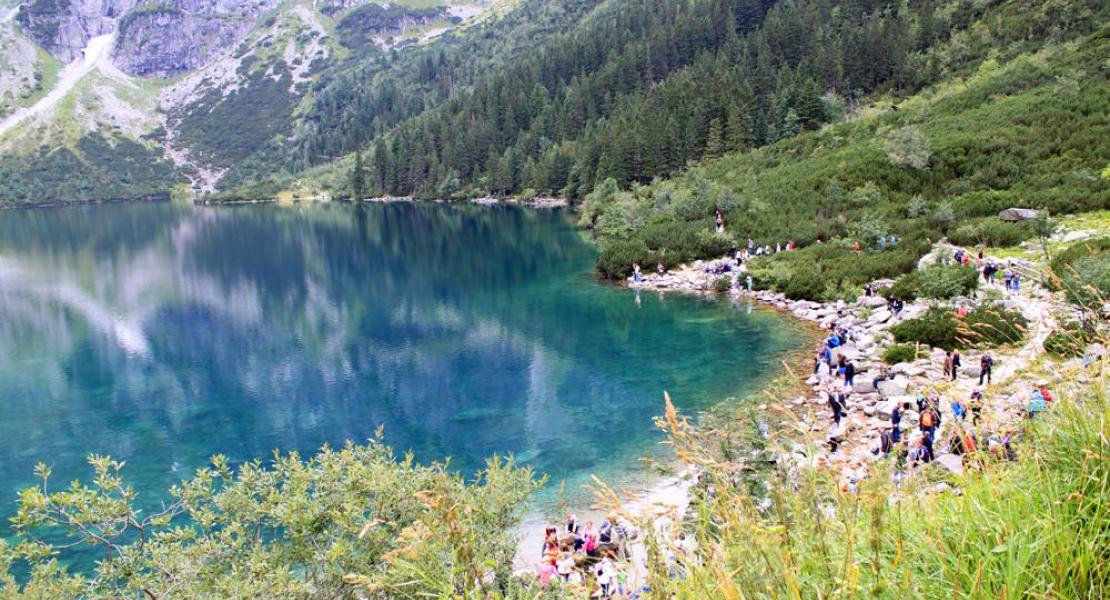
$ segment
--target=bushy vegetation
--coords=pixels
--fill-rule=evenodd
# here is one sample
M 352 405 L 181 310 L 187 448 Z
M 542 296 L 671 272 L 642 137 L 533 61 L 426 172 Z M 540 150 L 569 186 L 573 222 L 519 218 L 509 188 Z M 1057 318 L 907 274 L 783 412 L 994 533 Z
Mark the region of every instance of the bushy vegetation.
M 1023 339 L 1028 323 L 1021 314 L 995 305 L 981 305 L 970 312 L 963 319 L 958 318 L 954 310 L 934 306 L 919 317 L 907 320 L 890 329 L 895 339 L 899 343 L 919 343 L 948 350 L 956 348 L 991 347 L 1018 343 Z
M 983 245 L 991 247 L 1002 247 L 1015 246 L 1035 235 L 1029 224 L 1005 222 L 995 216 L 968 220 L 947 232 L 948 241 L 954 244 L 968 247 Z
M 888 364 L 894 364 L 904 362 L 909 362 L 915 360 L 917 356 L 917 349 L 915 345 L 899 343 L 900 344 L 893 344 L 884 351 L 882 357 L 883 361 Z
M 107 457 L 90 457 L 94 477 L 90 482 L 56 485 L 46 464 L 37 467 L 38 485 L 22 491 L 13 524 L 18 536 L 0 542 L 0 596 L 7 598 L 230 598 L 481 597 L 506 592 L 517 544 L 510 532 L 522 516 L 526 500 L 540 484 L 531 471 L 494 457 L 469 483 L 440 464 L 420 467 L 409 455 L 399 460 L 377 438 L 364 445 L 348 445 L 338 451 L 326 448 L 306 461 L 296 454 L 276 456 L 269 466 L 256 461 L 233 468 L 223 456 L 213 457 L 212 464 L 171 490 L 159 510 L 140 511 L 135 493 L 125 482 L 122 464 Z M 89 573 L 68 573 L 59 560 L 77 551 L 96 552 L 101 559 Z M 16 583 L 14 568 L 30 574 L 28 580 Z
M 878 279 L 893 278 L 914 268 L 919 253 L 923 251 L 916 243 L 904 241 L 897 246 L 883 250 L 856 252 L 850 243 L 841 240 L 830 243 L 816 244 L 792 251 L 752 259 L 748 265 L 755 287 L 780 291 L 792 298 L 822 301 L 838 298 L 845 292 L 857 294 L 864 284 Z
M 765 491 L 753 494 L 750 479 L 737 477 L 733 465 L 716 454 L 716 438 L 672 417 L 668 427 L 681 456 L 705 469 L 712 492 L 697 496 L 692 508 L 695 516 L 687 532 L 699 541 L 699 559 L 681 562 L 682 577 L 669 577 L 665 561 L 653 562 L 652 593 L 661 597 L 777 598 L 781 597 L 898 598 L 1105 598 L 1110 590 L 1110 516 L 1104 500 L 1110 491 L 1110 406 L 1101 380 L 1077 397 L 1062 396 L 1020 435 L 1016 463 L 984 450 L 977 458 L 981 466 L 951 481 L 960 493 L 929 493 L 928 489 L 946 477 L 932 464 L 896 489 L 892 479 L 893 459 L 874 463 L 870 475 L 853 494 L 840 491 L 834 478 L 808 469 L 791 479 L 789 463 L 759 481 Z M 769 447 L 789 446 L 790 440 L 771 439 Z
M 1098 238 L 1100 239 L 1082 241 L 1057 254 L 1050 263 L 1052 275 L 1050 283 L 1058 289 L 1063 289 L 1070 301 L 1093 310 L 1101 310 L 1102 305 L 1110 298 L 1110 244 L 1110 238 Z
M 627 190 L 651 211 L 637 214 L 642 224 L 655 214 L 677 223 L 712 218 L 714 208 L 725 210 L 727 234 L 738 241 L 771 244 L 793 240 L 804 247 L 824 243 L 812 253 L 752 261 L 766 288 L 782 290 L 794 267 L 802 267 L 809 282 L 814 264 L 831 282 L 860 283 L 864 271 L 878 271 L 891 278 L 911 271 L 928 243 L 949 235 L 953 241 L 966 244 L 1011 245 L 1036 235 L 1029 224 L 1005 224 L 996 217 L 1002 209 L 1013 207 L 1045 208 L 1055 215 L 1110 207 L 1110 181 L 1098 175 L 1110 156 L 1110 139 L 1093 134 L 1110 111 L 1110 98 L 1096 91 L 1108 85 L 1100 64 L 1110 47 L 1105 34 L 1097 33 L 1068 44 L 1013 42 L 1002 58 L 983 60 L 962 78 L 941 82 L 897 104 L 898 110 L 878 105 L 855 119 L 791 137 L 759 149 L 729 154 L 697 164 L 672 180 Z M 920 139 L 928 141 L 929 161 L 890 162 L 891 146 Z M 700 213 L 679 212 L 677 200 L 689 195 L 707 198 L 706 190 L 729 202 L 728 206 L 708 206 Z M 1010 10 L 1017 6 L 1003 1 L 980 26 L 991 29 L 1006 21 L 1021 22 Z M 828 247 L 849 248 L 855 241 L 864 246 L 857 258 L 829 253 Z M 941 44 L 928 51 L 931 57 L 947 56 L 957 46 Z M 587 196 L 583 203 L 601 220 L 605 211 Z M 887 136 L 906 127 L 916 128 L 915 135 Z M 899 156 L 922 152 L 922 148 L 904 148 Z M 629 236 L 638 236 L 640 226 L 633 220 Z
M 1083 356 L 1088 346 L 1096 341 L 1097 337 L 1091 327 L 1085 326 L 1077 322 L 1069 322 L 1054 330 L 1047 336 L 1044 342 L 1044 348 L 1046 352 L 1058 357 L 1070 358 Z
M 936 265 L 924 269 L 916 270 L 899 278 L 893 286 L 883 290 L 884 295 L 910 301 L 920 298 L 939 299 L 949 299 L 960 296 L 969 296 L 979 285 L 979 271 L 972 265 Z
M 74 148 L 64 147 L 52 150 L 44 148 L 26 157 L 8 157 L 0 167 L 0 205 L 23 205 L 127 199 L 146 197 L 168 197 L 172 186 L 182 178 L 154 151 L 139 143 L 123 138 L 106 138 L 92 133 L 80 138 Z

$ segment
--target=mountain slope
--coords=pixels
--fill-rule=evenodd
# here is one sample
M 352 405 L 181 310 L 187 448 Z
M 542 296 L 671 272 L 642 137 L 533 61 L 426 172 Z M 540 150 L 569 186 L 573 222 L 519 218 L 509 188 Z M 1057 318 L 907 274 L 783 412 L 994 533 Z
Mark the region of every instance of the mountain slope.
M 16 7 L 0 5 L 0 26 L 6 34 L 0 44 L 0 193 L 0 204 L 35 204 L 165 194 L 177 183 L 190 180 L 198 191 L 211 190 L 224 173 L 290 130 L 311 85 L 326 73 L 344 71 L 373 58 L 386 65 L 412 44 L 430 44 L 452 29 L 478 19 L 498 5 L 490 0 L 411 1 L 380 5 L 357 0 L 296 1 L 236 0 L 214 4 L 192 0 L 143 3 L 132 0 L 35 0 Z M 126 159 L 117 171 L 111 161 L 98 161 L 84 155 L 82 148 L 114 148 L 124 141 Z M 80 163 L 97 164 L 97 169 L 70 169 Z M 43 170 L 60 173 L 42 180 Z M 145 163 L 137 179 L 134 164 Z

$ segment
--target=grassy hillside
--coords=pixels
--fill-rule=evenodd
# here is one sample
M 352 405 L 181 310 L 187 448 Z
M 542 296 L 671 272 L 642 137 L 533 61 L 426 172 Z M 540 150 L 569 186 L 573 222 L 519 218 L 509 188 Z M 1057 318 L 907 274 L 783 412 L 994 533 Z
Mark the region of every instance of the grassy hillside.
M 1110 162 L 1110 140 L 1104 133 L 1110 114 L 1106 57 L 1110 51 L 1110 30 L 1105 26 L 1094 33 L 1036 46 L 1020 40 L 1023 50 L 1006 58 L 985 58 L 962 76 L 950 77 L 906 99 L 879 98 L 843 122 L 759 149 L 701 163 L 675 179 L 621 191 L 615 185 L 603 186 L 584 200 L 583 223 L 595 227 L 604 250 L 598 266 L 613 276 L 624 276 L 634 260 L 673 262 L 714 255 L 737 243 L 772 244 L 792 240 L 806 248 L 754 264 L 757 284 L 782 288 L 792 276 L 818 274 L 823 286 L 809 295 L 820 298 L 878 277 L 895 276 L 911 268 L 927 242 L 947 235 L 960 243 L 1010 246 L 1034 235 L 1029 226 L 1002 223 L 997 212 L 1008 207 L 1044 208 L 1054 214 L 1092 211 L 1110 206 L 1110 184 L 1103 171 Z M 694 243 L 695 236 L 664 235 L 675 230 L 710 232 L 715 207 L 727 212 L 727 237 Z M 858 239 L 868 252 L 857 254 L 850 247 Z

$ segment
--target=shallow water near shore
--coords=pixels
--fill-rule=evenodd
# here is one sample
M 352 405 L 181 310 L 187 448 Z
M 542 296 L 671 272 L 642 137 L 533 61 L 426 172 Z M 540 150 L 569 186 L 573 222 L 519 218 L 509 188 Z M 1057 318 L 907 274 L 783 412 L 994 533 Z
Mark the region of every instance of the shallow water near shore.
M 771 379 L 782 355 L 809 339 L 788 317 L 719 299 L 641 294 L 595 281 L 591 271 L 595 251 L 563 214 L 504 207 L 442 206 L 424 204 L 198 207 L 157 203 L 17 211 L 0 215 L 0 490 L 4 536 L 19 488 L 33 484 L 34 463 L 53 464 L 55 485 L 90 474 L 84 456 L 96 452 L 127 461 L 125 476 L 151 506 L 174 484 L 219 451 L 235 462 L 270 457 L 274 449 L 311 453 L 321 445 L 366 440 L 382 425 L 387 443 L 425 462 L 450 457 L 454 468 L 471 475 L 489 455 L 509 452 L 552 478 L 538 500 L 540 510 L 554 507 L 562 480 L 570 502 L 586 502 L 582 486 L 593 473 L 620 485 L 642 485 L 651 478 L 638 459 L 661 451 L 651 418 L 661 412 L 664 389 L 687 414 L 753 391 Z

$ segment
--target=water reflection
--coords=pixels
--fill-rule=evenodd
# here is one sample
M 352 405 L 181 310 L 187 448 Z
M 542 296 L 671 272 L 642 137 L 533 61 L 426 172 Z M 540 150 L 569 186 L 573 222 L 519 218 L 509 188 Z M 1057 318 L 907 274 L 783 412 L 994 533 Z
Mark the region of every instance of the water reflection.
M 274 448 L 310 451 L 322 444 L 365 439 L 382 424 L 391 443 L 428 461 L 450 455 L 458 468 L 471 471 L 489 454 L 510 451 L 556 477 L 576 477 L 631 461 L 651 446 L 650 420 L 666 387 L 692 409 L 759 382 L 763 368 L 790 344 L 791 330 L 771 314 L 737 312 L 725 303 L 634 295 L 632 311 L 627 293 L 589 280 L 592 249 L 558 216 L 517 210 L 413 205 L 350 207 L 194 209 L 161 204 L 30 211 L 0 215 L 0 403 L 6 415 L 0 426 L 0 490 L 9 500 L 17 487 L 27 484 L 35 461 L 51 461 L 62 479 L 81 474 L 83 457 L 92 451 L 127 459 L 129 476 L 141 490 L 160 491 L 218 450 L 237 460 L 269 456 Z

